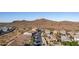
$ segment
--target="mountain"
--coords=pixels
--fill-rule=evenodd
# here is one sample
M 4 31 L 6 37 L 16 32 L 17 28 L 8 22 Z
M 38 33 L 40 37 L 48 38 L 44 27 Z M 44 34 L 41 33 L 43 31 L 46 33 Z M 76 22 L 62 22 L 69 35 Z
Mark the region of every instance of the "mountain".
M 59 30 L 65 29 L 66 30 L 79 30 L 79 22 L 75 22 L 67 21 L 60 21 L 62 22 L 52 21 L 47 19 L 41 18 L 43 19 L 37 19 L 33 21 L 23 21 L 25 20 L 21 21 L 15 21 L 10 24 L 10 26 L 14 26 L 18 28 L 31 28 L 38 27 L 47 28 Z
M 68 21 L 64 21 L 56 22 L 58 21 L 53 21 L 43 18 L 39 19 L 37 19 L 33 21 L 28 21 L 24 20 L 18 21 L 20 20 L 14 21 L 11 23 L 0 23 L 0 27 L 5 26 L 15 26 L 15 27 L 20 29 L 27 28 L 25 29 L 29 28 L 30 29 L 35 27 L 39 27 L 52 29 L 61 30 L 63 29 L 68 30 L 79 30 L 79 22 L 74 22 Z

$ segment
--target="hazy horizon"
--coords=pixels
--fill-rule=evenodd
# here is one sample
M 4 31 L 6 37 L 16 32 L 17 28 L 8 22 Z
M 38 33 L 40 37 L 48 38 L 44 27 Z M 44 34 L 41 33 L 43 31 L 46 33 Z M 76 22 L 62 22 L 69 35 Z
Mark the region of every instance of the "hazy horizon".
M 78 21 L 79 23 L 79 12 L 0 12 L 0 22 L 11 22 L 17 20 L 24 20 L 33 21 L 34 20 L 43 18 L 54 21 L 70 21 L 77 22 Z

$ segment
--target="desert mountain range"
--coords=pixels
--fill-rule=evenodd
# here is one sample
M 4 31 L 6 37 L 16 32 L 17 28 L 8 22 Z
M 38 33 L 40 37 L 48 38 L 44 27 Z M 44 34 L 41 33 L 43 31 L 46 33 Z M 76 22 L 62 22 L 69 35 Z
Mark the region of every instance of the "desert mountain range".
M 5 26 L 14 26 L 20 29 L 21 27 L 21 29 L 24 28 L 29 28 L 30 29 L 36 27 L 46 28 L 51 29 L 62 30 L 60 29 L 71 30 L 79 30 L 79 22 L 66 21 L 62 21 L 58 22 L 59 21 L 53 21 L 43 18 L 41 19 L 37 19 L 33 21 L 28 21 L 24 20 L 20 21 L 14 21 L 10 23 L 0 23 L 0 27 Z

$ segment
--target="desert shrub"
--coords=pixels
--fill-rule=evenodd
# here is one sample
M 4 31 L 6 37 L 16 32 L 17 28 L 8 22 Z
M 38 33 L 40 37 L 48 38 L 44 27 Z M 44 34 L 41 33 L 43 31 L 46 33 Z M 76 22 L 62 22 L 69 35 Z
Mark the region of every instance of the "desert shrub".
M 32 36 L 30 43 L 30 45 L 34 45 L 35 40 Z
M 0 39 L 0 44 L 1 46 L 5 46 L 6 44 L 6 40 L 2 39 Z

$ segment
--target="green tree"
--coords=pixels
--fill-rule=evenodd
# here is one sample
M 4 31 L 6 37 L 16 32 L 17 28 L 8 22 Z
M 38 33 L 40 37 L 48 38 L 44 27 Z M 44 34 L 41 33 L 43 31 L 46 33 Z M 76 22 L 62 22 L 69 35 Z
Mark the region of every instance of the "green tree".
M 68 46 L 78 46 L 78 42 L 76 41 L 70 41 L 72 42 L 67 41 L 66 42 L 62 42 L 63 45 Z

